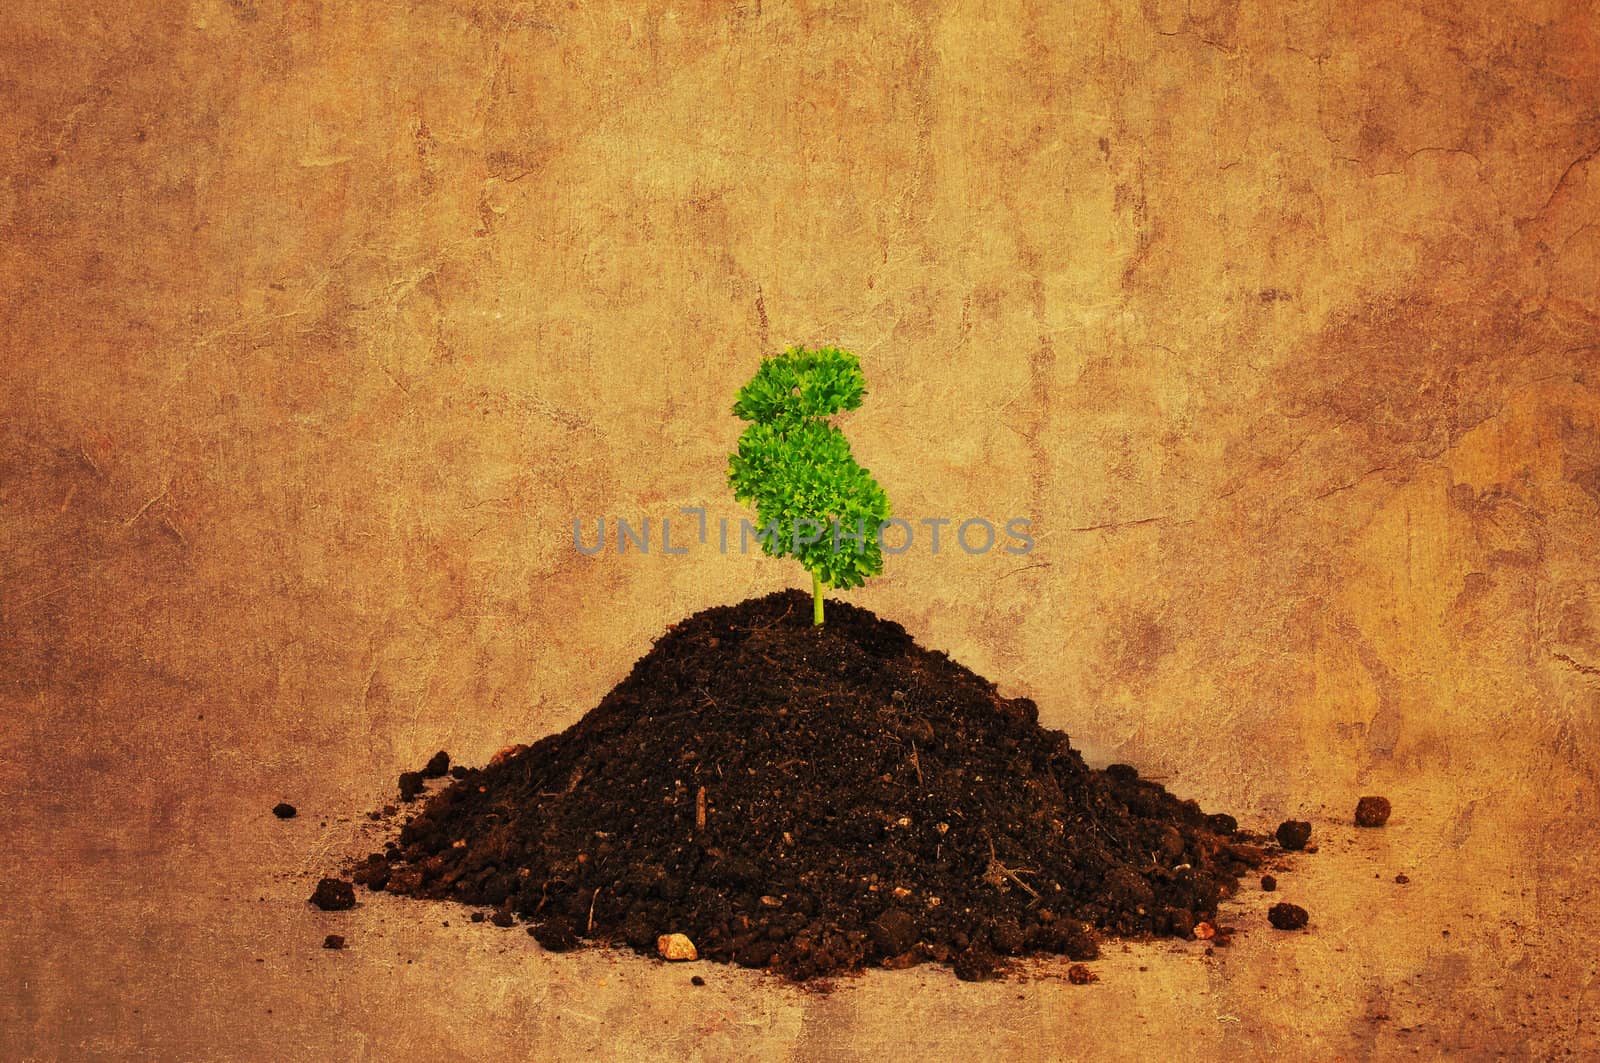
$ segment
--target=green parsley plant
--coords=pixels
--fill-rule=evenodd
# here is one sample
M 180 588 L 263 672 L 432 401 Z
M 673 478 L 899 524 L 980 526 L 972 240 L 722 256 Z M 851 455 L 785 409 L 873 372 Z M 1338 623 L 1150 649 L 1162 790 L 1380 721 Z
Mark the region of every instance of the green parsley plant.
M 737 500 L 754 506 L 761 526 L 759 540 L 769 557 L 795 557 L 812 574 L 815 625 L 823 624 L 823 587 L 852 588 L 883 571 L 879 529 L 890 513 L 888 497 L 866 469 L 856 462 L 845 434 L 827 420 L 831 415 L 860 407 L 866 384 L 856 355 L 830 346 L 813 350 L 798 346 L 764 360 L 753 378 L 740 391 L 732 412 L 748 423 L 729 462 L 729 483 Z

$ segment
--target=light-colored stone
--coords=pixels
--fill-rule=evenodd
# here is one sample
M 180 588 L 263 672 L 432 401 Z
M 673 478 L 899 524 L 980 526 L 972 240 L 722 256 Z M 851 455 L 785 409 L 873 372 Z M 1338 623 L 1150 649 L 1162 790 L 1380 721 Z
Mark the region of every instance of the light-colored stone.
M 657 943 L 658 952 L 663 959 L 676 962 L 693 961 L 699 958 L 698 951 L 689 937 L 681 933 L 660 934 Z

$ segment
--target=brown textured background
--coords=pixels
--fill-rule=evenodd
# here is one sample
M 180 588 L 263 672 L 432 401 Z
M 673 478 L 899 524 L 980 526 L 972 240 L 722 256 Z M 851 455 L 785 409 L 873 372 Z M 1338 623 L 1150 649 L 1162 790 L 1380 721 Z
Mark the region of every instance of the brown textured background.
M 1381 1057 L 1418 1051 L 1539 1058 L 1598 1052 L 1593 824 L 1600 789 L 1600 26 L 1589 3 L 1012 4 L 291 2 L 21 2 L 0 11 L 0 715 L 0 882 L 0 1035 L 7 1058 L 545 1056 L 601 1051 L 686 1058 L 995 1053 L 1035 1057 Z M 374 899 L 342 917 L 307 910 L 309 882 L 360 846 L 358 816 L 438 747 L 470 762 L 577 720 L 677 616 L 803 580 L 796 566 L 752 558 L 579 557 L 570 545 L 573 516 L 663 514 L 688 504 L 738 516 L 722 485 L 733 392 L 762 354 L 795 342 L 840 344 L 861 354 L 873 392 L 845 429 L 904 516 L 1032 516 L 1039 546 L 1028 559 L 909 553 L 854 599 L 1039 704 L 1097 763 L 1120 758 L 1259 829 L 1293 813 L 1317 818 L 1324 848 L 1284 881 L 1314 915 L 1311 935 L 1274 935 L 1248 890 L 1233 920 L 1249 931 L 1227 952 L 1164 944 L 1110 952 L 1093 989 L 1068 988 L 1048 964 L 1027 984 L 962 986 L 936 970 L 871 976 L 828 997 L 805 997 L 729 970 L 691 993 L 686 972 L 614 955 L 550 958 L 523 936 L 462 929 L 462 911 Z M 1361 792 L 1390 794 L 1396 819 L 1377 834 L 1342 827 Z M 265 814 L 285 796 L 304 810 L 288 825 Z M 316 948 L 336 928 L 353 940 L 342 955 Z

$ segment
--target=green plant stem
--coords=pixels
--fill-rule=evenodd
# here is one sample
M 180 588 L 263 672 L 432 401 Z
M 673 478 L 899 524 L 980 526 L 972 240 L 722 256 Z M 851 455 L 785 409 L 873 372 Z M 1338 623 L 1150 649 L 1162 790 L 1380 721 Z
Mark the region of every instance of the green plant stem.
M 814 603 L 813 620 L 814 626 L 821 626 L 824 622 L 824 615 L 823 584 L 818 574 L 813 572 L 813 585 Z

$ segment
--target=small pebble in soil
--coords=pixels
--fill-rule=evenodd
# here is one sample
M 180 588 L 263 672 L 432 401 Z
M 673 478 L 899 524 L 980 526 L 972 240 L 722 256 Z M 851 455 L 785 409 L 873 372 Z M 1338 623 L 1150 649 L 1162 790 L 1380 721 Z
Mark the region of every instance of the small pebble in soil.
M 663 959 L 676 962 L 698 960 L 698 952 L 693 942 L 686 935 L 679 933 L 659 935 L 656 948 Z
M 482 923 L 485 918 L 484 913 L 480 911 L 474 911 L 469 917 L 471 922 L 476 923 Z
M 439 751 L 429 759 L 421 773 L 426 778 L 442 778 L 448 773 L 450 766 L 450 758 L 447 752 Z
M 340 950 L 345 948 L 345 938 L 337 934 L 328 934 L 325 938 L 323 944 L 323 949 Z
M 703 986 L 706 984 L 705 980 L 702 976 L 696 975 L 691 977 L 691 984 L 695 986 Z
M 309 901 L 323 911 L 335 911 L 351 909 L 355 906 L 354 890 L 352 884 L 338 879 L 324 877 L 320 881 Z
M 1276 837 L 1281 847 L 1286 850 L 1295 851 L 1304 849 L 1310 838 L 1312 827 L 1310 823 L 1305 821 L 1286 820 L 1277 827 Z
M 1271 875 L 1262 875 L 1260 882 L 1261 889 L 1266 892 L 1272 892 L 1276 890 L 1277 886 L 1277 881 L 1275 877 Z
M 502 909 L 495 911 L 490 918 L 490 922 L 497 927 L 506 928 L 511 927 L 514 923 L 514 918 L 512 914 L 509 910 Z
M 1068 968 L 1067 976 L 1070 983 L 1076 985 L 1086 985 L 1098 980 L 1097 976 L 1087 967 L 1082 964 L 1073 964 Z
M 424 788 L 424 778 L 422 772 L 402 772 L 398 778 L 398 785 L 401 801 L 412 801 Z
M 295 817 L 297 813 L 296 807 L 286 802 L 281 802 L 273 807 L 272 812 L 277 818 L 283 819 L 287 819 Z
M 1359 799 L 1355 814 L 1355 824 L 1360 827 L 1375 828 L 1385 826 L 1391 814 L 1391 805 L 1388 799 L 1382 796 L 1363 796 Z
M 1404 873 L 1400 873 L 1395 876 L 1394 881 L 1397 884 L 1404 885 L 1410 882 L 1409 876 Z
M 1268 912 L 1268 918 L 1271 925 L 1277 929 L 1287 931 L 1303 929 L 1308 923 L 1308 914 L 1305 909 L 1297 905 L 1286 903 L 1279 903 L 1273 905 Z
M 523 753 L 529 748 L 524 744 L 517 743 L 502 748 L 493 755 L 489 762 L 489 767 L 493 767 Z

